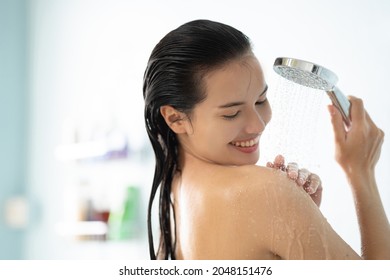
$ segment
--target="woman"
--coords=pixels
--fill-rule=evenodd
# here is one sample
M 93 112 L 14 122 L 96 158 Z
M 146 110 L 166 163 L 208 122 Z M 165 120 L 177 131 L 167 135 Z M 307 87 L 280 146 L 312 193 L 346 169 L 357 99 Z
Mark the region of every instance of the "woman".
M 270 168 L 255 165 L 259 158 L 259 146 L 261 135 L 271 118 L 271 109 L 267 100 L 267 86 L 260 64 L 252 52 L 248 38 L 238 30 L 220 23 L 204 20 L 197 20 L 183 25 L 167 34 L 152 51 L 144 77 L 145 118 L 147 131 L 156 156 L 156 165 L 148 212 L 149 241 L 151 258 L 168 259 L 363 259 L 390 258 L 390 229 L 375 182 L 374 167 L 379 157 L 384 135 L 374 124 L 364 109 L 362 101 L 350 96 L 352 125 L 349 131 L 345 131 L 340 113 L 331 105 L 329 109 L 334 130 L 336 147 L 336 159 L 343 169 L 349 181 L 355 201 L 362 241 L 361 257 L 343 241 L 327 222 L 318 208 L 321 188 L 319 178 L 293 165 L 288 168 L 290 176 L 286 176 L 283 158 L 277 158 Z M 160 187 L 159 204 L 160 240 L 157 256 L 153 244 L 151 217 L 152 203 Z

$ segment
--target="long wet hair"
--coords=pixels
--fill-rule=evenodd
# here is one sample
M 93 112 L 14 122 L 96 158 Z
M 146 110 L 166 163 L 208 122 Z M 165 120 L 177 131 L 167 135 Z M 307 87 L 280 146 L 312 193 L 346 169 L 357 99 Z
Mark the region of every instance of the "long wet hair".
M 160 106 L 169 105 L 189 116 L 195 106 L 206 98 L 205 86 L 202 79 L 205 74 L 224 65 L 228 62 L 250 52 L 251 46 L 248 37 L 238 30 L 230 26 L 220 23 L 207 20 L 197 20 L 187 23 L 170 32 L 156 45 L 151 54 L 144 74 L 143 89 L 143 94 L 145 102 L 145 108 L 144 112 L 146 129 L 155 153 L 155 170 L 148 207 L 147 221 L 148 227 L 149 250 L 151 259 L 156 259 L 156 255 L 162 259 L 175 259 L 175 247 L 171 224 L 171 184 L 175 172 L 180 171 L 178 166 L 179 154 L 179 143 L 175 133 L 169 128 L 160 112 Z M 151 212 L 154 199 L 160 187 L 159 202 L 160 241 L 158 251 L 156 254 L 153 241 Z

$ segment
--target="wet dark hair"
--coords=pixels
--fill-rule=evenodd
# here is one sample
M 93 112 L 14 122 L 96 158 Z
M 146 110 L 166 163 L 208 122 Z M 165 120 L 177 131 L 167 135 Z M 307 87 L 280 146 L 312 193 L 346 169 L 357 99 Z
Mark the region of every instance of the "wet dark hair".
M 171 185 L 174 174 L 178 171 L 179 143 L 175 133 L 169 128 L 160 112 L 160 106 L 169 105 L 189 116 L 195 106 L 206 98 L 205 86 L 201 78 L 207 73 L 224 65 L 228 62 L 246 54 L 252 49 L 248 37 L 238 30 L 230 26 L 220 23 L 207 20 L 196 20 L 187 23 L 168 33 L 154 48 L 149 59 L 144 76 L 143 89 L 143 94 L 145 102 L 145 122 L 147 132 L 154 150 L 156 160 L 155 171 L 148 208 L 148 215 L 147 219 L 150 257 L 156 260 L 156 254 L 153 241 L 151 213 L 154 199 L 157 191 L 160 186 L 159 209 L 160 241 L 157 256 L 164 259 L 175 259 L 175 250 L 171 229 Z

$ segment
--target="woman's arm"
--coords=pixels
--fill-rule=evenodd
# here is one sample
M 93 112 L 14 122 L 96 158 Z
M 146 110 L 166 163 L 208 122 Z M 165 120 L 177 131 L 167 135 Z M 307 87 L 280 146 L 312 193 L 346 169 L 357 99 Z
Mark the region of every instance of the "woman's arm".
M 364 108 L 362 100 L 358 99 L 354 97 L 350 97 L 351 107 L 351 117 L 352 123 L 350 129 L 345 129 L 341 115 L 337 109 L 330 104 L 329 110 L 334 131 L 336 148 L 335 155 L 337 161 L 345 172 L 353 194 L 358 221 L 360 229 L 362 250 L 362 257 L 365 259 L 390 259 L 390 226 L 384 210 L 376 183 L 375 176 L 375 166 L 379 158 L 384 137 L 383 131 L 376 126 Z

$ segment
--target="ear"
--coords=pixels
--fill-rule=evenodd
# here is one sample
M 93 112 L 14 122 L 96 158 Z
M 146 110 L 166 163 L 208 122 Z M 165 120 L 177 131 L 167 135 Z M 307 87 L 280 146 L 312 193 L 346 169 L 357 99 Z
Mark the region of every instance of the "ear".
M 187 116 L 183 113 L 177 110 L 173 107 L 169 105 L 165 105 L 160 107 L 160 112 L 168 126 L 177 134 L 179 134 L 186 133 L 186 128 Z

